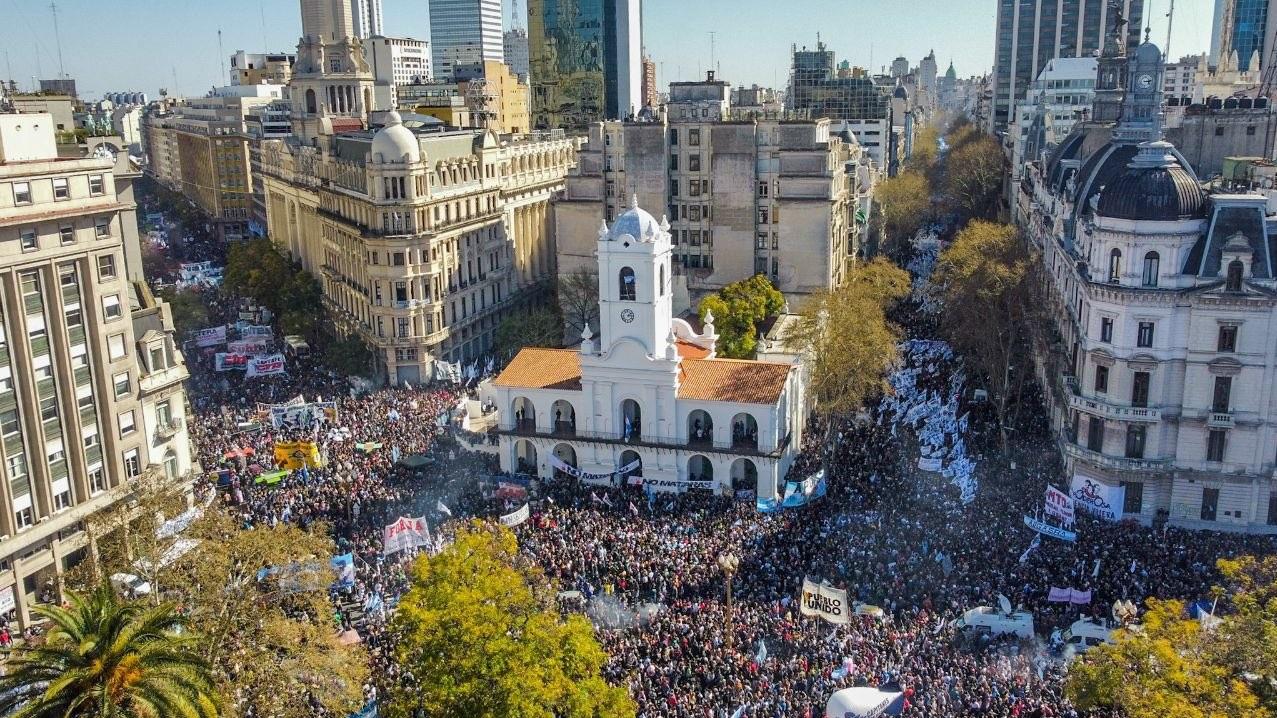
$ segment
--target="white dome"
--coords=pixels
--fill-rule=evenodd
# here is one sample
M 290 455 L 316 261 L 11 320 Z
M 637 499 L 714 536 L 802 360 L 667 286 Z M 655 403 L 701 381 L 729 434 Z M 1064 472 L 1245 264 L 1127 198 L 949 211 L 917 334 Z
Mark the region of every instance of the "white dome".
M 610 229 L 608 239 L 617 240 L 627 235 L 638 242 L 650 242 L 655 241 L 663 229 L 662 224 L 655 219 L 652 215 L 638 206 L 636 197 L 631 200 L 631 207 L 617 218 Z
M 385 125 L 374 134 L 371 147 L 372 158 L 373 162 L 386 163 L 418 163 L 421 159 L 421 152 L 419 143 L 415 134 L 403 125 L 399 113 L 391 111 L 387 116 Z

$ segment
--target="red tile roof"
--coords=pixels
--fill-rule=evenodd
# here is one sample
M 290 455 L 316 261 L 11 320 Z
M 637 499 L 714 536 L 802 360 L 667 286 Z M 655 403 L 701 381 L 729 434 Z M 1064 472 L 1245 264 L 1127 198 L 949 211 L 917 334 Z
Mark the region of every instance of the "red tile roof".
M 527 388 L 574 390 L 581 390 L 579 351 L 570 349 L 525 348 L 519 352 L 494 381 L 494 385 Z

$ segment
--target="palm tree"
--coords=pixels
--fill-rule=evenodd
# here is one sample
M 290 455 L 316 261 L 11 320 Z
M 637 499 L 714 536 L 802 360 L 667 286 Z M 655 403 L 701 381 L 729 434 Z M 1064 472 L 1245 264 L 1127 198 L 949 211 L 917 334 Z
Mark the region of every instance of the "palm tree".
M 153 607 L 121 601 L 107 583 L 86 596 L 71 594 L 69 608 L 38 606 L 33 611 L 53 622 L 44 645 L 18 650 L 0 681 L 0 716 L 10 718 L 218 718 L 220 702 L 208 664 L 195 652 L 195 636 L 181 634 L 185 621 L 170 604 Z

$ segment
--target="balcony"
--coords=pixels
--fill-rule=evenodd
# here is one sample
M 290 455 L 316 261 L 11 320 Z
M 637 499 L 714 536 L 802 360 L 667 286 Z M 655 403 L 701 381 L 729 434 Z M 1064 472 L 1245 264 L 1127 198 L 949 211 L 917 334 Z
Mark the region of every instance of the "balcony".
M 183 421 L 181 417 L 174 417 L 158 423 L 155 430 L 156 437 L 160 440 L 167 440 L 177 434 L 183 428 Z
M 1229 411 L 1211 411 L 1207 416 L 1207 422 L 1208 426 L 1218 428 L 1232 428 L 1235 424 L 1234 415 Z
M 564 437 L 603 443 L 732 454 L 765 458 L 779 458 L 792 440 L 792 434 L 787 434 L 775 449 L 758 448 L 756 441 L 715 441 L 709 440 L 689 441 L 679 437 L 657 436 L 632 432 L 629 438 L 625 438 L 618 432 L 603 432 L 581 431 L 572 428 L 571 434 L 560 433 L 560 428 L 548 431 L 537 427 L 532 419 L 526 419 L 516 422 L 502 422 L 498 428 L 498 433 L 512 436 L 541 437 L 551 438 Z M 558 422 L 565 425 L 570 422 Z
M 1079 410 L 1108 419 L 1144 422 L 1157 422 L 1161 420 L 1161 412 L 1158 408 L 1123 406 L 1114 404 L 1098 399 L 1070 394 L 1069 399 L 1070 407 Z
M 1068 456 L 1078 460 L 1084 461 L 1094 466 L 1117 471 L 1164 471 L 1172 468 L 1170 459 L 1131 458 L 1110 456 L 1090 450 L 1071 441 L 1066 434 L 1061 433 L 1057 439 L 1062 452 Z

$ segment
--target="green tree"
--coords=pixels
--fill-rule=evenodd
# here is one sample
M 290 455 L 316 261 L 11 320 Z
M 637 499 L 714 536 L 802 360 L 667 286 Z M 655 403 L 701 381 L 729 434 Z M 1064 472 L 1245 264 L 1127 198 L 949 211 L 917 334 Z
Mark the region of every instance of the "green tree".
M 1236 618 L 1224 617 L 1221 625 L 1207 631 L 1198 621 L 1186 618 L 1184 602 L 1150 599 L 1139 626 L 1117 630 L 1112 643 L 1094 647 L 1070 667 L 1066 685 L 1067 696 L 1082 710 L 1117 710 L 1129 718 L 1230 718 L 1243 715 L 1252 718 L 1272 718 L 1275 714 L 1273 704 L 1262 705 L 1252 686 L 1273 675 L 1273 663 L 1266 664 L 1263 674 L 1248 676 L 1242 666 L 1222 660 L 1235 638 Z M 1273 611 L 1270 606 L 1267 611 L 1270 625 Z
M 995 220 L 999 215 L 1003 185 L 1006 175 L 1004 154 L 997 140 L 966 125 L 964 130 L 954 135 L 946 164 L 944 194 L 950 206 L 962 221 L 973 219 Z
M 538 307 L 526 313 L 518 312 L 507 316 L 497 327 L 494 340 L 498 352 L 505 356 L 512 356 L 524 347 L 562 347 L 563 324 L 558 314 L 552 308 Z
M 1008 431 L 1018 414 L 1021 402 L 1015 401 L 1032 377 L 1031 346 L 1042 326 L 1039 284 L 1035 279 L 1036 258 L 1014 226 L 974 220 L 959 233 L 953 243 L 941 253 L 929 285 L 942 304 L 942 331 L 979 380 L 983 380 L 994 401 L 999 421 L 1001 442 L 1004 450 L 1008 448 Z
M 910 284 L 907 273 L 883 258 L 857 268 L 846 284 L 834 289 L 821 291 L 809 298 L 800 311 L 801 319 L 787 330 L 784 341 L 807 357 L 810 374 L 809 388 L 815 401 L 815 411 L 826 419 L 827 431 L 832 432 L 836 424 L 833 418 L 855 414 L 872 398 L 888 390 L 886 374 L 899 359 L 900 331 L 886 319 L 886 312 L 908 293 Z
M 70 607 L 36 606 L 35 612 L 53 624 L 44 644 L 17 650 L 0 682 L 0 714 L 16 718 L 214 718 L 221 715 L 218 696 L 208 663 L 198 654 L 199 637 L 187 631 L 187 623 L 170 604 L 152 607 L 120 601 L 108 584 L 100 584 L 90 595 L 68 594 Z
M 881 181 L 875 189 L 875 199 L 881 213 L 884 238 L 883 246 L 885 252 L 892 256 L 900 256 L 908 247 L 914 236 L 926 220 L 931 208 L 931 188 L 926 176 L 920 172 L 907 171 Z
M 327 344 L 324 353 L 324 364 L 333 370 L 345 376 L 362 375 L 368 371 L 372 360 L 372 352 L 364 342 L 356 335 L 351 335 Z
M 400 637 L 395 655 L 401 668 L 418 679 L 396 683 L 384 708 L 389 718 L 412 718 L 418 715 L 464 718 L 619 718 L 635 716 L 635 706 L 623 687 L 608 686 L 599 673 L 607 657 L 595 638 L 591 624 L 580 614 L 561 616 L 554 604 L 554 591 L 539 569 L 520 560 L 514 534 L 504 527 L 473 524 L 458 531 L 455 542 L 435 556 L 421 556 L 411 568 L 410 589 L 399 604 L 391 629 Z
M 209 326 L 209 314 L 207 306 L 203 298 L 197 293 L 190 291 L 179 291 L 170 287 L 159 292 L 162 300 L 169 304 L 172 313 L 175 329 L 179 336 L 183 336 L 192 331 Z
M 784 297 L 763 274 L 757 274 L 750 278 L 729 284 L 717 292 L 706 296 L 699 305 L 699 319 L 704 320 L 708 313 L 713 312 L 715 329 L 719 336 L 716 346 L 716 354 L 721 357 L 742 359 L 753 358 L 758 324 L 768 317 L 778 315 L 785 306 Z

